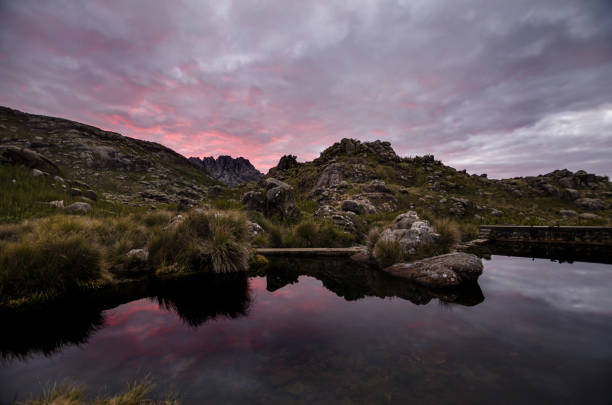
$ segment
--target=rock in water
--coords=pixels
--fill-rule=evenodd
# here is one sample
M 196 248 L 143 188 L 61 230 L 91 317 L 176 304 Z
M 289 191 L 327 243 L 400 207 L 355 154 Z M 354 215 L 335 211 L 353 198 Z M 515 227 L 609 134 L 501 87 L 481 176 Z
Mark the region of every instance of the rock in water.
M 457 252 L 433 257 L 410 263 L 397 263 L 382 270 L 393 275 L 407 279 L 421 285 L 433 288 L 437 288 L 454 287 L 466 282 L 477 280 L 483 270 L 483 265 L 481 259 L 472 254 Z

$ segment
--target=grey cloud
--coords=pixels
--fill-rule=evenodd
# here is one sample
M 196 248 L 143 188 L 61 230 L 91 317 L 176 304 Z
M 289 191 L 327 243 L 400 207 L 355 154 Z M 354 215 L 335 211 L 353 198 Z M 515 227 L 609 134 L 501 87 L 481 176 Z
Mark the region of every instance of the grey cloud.
M 471 170 L 490 172 L 497 176 L 536 174 L 567 160 L 570 166 L 612 175 L 612 163 L 603 157 L 612 155 L 612 128 L 605 112 L 612 102 L 612 5 L 605 1 L 542 0 L 497 1 L 479 0 L 453 1 L 212 2 L 186 1 L 170 5 L 162 2 L 82 3 L 63 0 L 54 4 L 29 1 L 2 4 L 0 51 L 11 56 L 0 61 L 0 103 L 29 111 L 65 116 L 136 136 L 164 141 L 164 133 L 182 133 L 181 141 L 171 143 L 182 153 L 230 154 L 249 156 L 264 171 L 284 153 L 298 154 L 302 159 L 312 159 L 325 146 L 344 137 L 391 140 L 401 155 L 429 154 Z M 577 133 L 552 142 L 559 125 L 542 125 L 568 112 Z M 211 133 L 244 140 L 240 142 L 207 141 Z M 546 146 L 546 154 L 533 149 L 534 143 Z

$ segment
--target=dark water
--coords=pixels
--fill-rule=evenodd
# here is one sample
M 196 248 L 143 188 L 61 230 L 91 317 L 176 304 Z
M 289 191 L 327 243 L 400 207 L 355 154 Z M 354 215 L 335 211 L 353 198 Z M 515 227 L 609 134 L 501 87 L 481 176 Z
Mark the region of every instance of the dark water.
M 215 403 L 499 403 L 612 403 L 612 265 L 592 263 L 558 263 L 543 259 L 493 256 L 477 284 L 458 291 L 434 293 L 345 262 L 323 261 L 280 262 L 261 276 L 224 278 L 201 277 L 160 285 L 147 285 L 116 293 L 112 309 L 100 310 L 99 304 L 74 304 L 50 312 L 2 318 L 0 382 L 0 401 L 5 403 L 39 392 L 44 382 L 69 380 L 112 392 L 122 389 L 128 381 L 149 374 L 157 381 L 159 392 L 179 392 L 186 404 Z

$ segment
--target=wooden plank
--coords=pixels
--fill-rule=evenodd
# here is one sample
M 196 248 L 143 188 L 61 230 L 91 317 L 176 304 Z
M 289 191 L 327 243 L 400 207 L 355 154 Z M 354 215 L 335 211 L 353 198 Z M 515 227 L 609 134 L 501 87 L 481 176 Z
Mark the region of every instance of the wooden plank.
M 261 248 L 255 249 L 257 253 L 266 256 L 337 256 L 335 257 L 344 256 L 350 256 L 364 251 L 364 247 L 350 247 L 348 248 Z

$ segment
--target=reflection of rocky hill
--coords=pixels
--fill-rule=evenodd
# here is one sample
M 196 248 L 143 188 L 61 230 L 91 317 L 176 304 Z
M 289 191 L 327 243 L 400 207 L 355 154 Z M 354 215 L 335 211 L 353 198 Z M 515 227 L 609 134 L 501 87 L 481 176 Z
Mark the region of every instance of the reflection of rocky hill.
M 52 354 L 66 345 L 76 345 L 85 343 L 96 330 L 103 327 L 104 319 L 99 309 L 85 306 L 56 307 L 45 310 L 32 311 L 26 313 L 20 312 L 0 314 L 0 326 L 4 332 L 0 334 L 0 357 L 5 358 L 25 358 L 34 353 L 41 353 L 47 356 Z
M 211 319 L 221 316 L 233 318 L 246 315 L 251 301 L 248 286 L 248 277 L 244 274 L 229 275 L 199 274 L 175 280 L 159 281 L 144 281 L 122 284 L 81 297 L 74 297 L 60 304 L 28 311 L 12 311 L 6 310 L 0 313 L 0 328 L 11 333 L 0 333 L 0 356 L 5 359 L 22 358 L 35 354 L 50 355 L 68 345 L 76 345 L 86 343 L 92 334 L 97 330 L 104 327 L 103 311 L 143 298 L 152 297 L 164 308 L 173 311 L 189 325 L 198 326 Z
M 192 326 L 198 326 L 211 319 L 221 316 L 235 318 L 246 315 L 250 304 L 250 299 L 247 275 L 243 274 L 222 275 L 204 274 L 184 279 L 176 280 L 170 283 L 160 285 L 155 291 L 157 302 L 162 306 L 177 313 L 186 323 Z
M 305 259 L 275 258 L 265 270 L 268 291 L 274 291 L 287 285 L 298 281 L 298 277 L 302 275 L 313 277 L 321 281 L 326 288 L 348 301 L 360 299 L 369 296 L 384 298 L 389 297 L 400 297 L 418 305 L 428 304 L 434 297 L 445 303 L 453 303 L 470 306 L 479 304 L 485 299 L 477 282 L 461 288 L 444 290 L 431 290 L 392 276 L 371 268 L 367 265 L 344 259 Z

